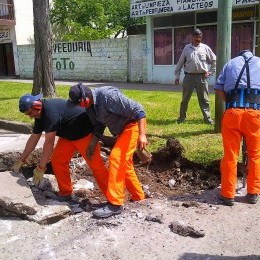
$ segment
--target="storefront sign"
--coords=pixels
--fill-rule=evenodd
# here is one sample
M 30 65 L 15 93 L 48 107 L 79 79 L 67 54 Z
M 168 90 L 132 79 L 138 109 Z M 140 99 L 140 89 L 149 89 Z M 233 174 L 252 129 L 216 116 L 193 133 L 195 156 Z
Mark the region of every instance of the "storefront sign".
M 252 8 L 245 8 L 241 9 L 233 10 L 232 15 L 232 19 L 233 21 L 244 20 L 253 19 L 255 17 L 255 13 L 254 12 L 255 8 L 251 7 Z
M 88 52 L 92 57 L 91 47 L 90 42 L 86 41 L 79 41 L 77 42 L 67 42 L 55 43 L 53 47 L 53 52 L 56 53 L 67 53 L 74 52 Z
M 8 28 L 0 28 L 0 41 L 10 40 L 11 39 L 10 34 L 10 29 Z
M 139 0 L 131 0 L 130 9 L 130 17 L 138 17 L 152 15 L 164 14 L 171 13 L 188 12 L 200 10 L 217 9 L 218 5 L 218 0 L 159 0 L 155 1 Z M 233 6 L 236 6 L 258 4 L 259 0 L 233 0 Z

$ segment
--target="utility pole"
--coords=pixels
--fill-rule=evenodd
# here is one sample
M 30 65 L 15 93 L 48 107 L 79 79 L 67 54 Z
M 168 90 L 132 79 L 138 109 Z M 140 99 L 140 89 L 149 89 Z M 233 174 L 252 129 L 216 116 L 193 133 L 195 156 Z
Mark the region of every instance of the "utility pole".
M 217 28 L 217 57 L 216 76 L 217 78 L 220 73 L 224 65 L 231 57 L 231 38 L 232 16 L 232 1 L 222 0 L 218 0 L 218 5 Z M 221 119 L 225 109 L 225 105 L 221 98 L 216 95 L 215 98 L 215 132 L 220 134 L 221 130 Z
M 258 35 L 257 46 L 259 47 L 257 47 L 255 55 L 259 57 L 260 57 L 260 2 L 259 0 L 258 9 Z

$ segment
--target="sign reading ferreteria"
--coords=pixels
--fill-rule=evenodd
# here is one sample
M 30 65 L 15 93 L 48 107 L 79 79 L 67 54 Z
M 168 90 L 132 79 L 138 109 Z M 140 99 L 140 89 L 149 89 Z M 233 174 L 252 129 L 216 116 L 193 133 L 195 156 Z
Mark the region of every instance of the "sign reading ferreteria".
M 214 9 L 218 9 L 218 0 L 158 0 L 154 1 L 144 0 L 131 0 L 130 9 L 130 17 L 139 17 L 153 15 L 172 13 L 188 12 L 200 10 Z M 248 6 L 253 4 L 257 4 L 260 2 L 257 0 L 233 0 L 233 6 L 239 6 L 243 5 Z

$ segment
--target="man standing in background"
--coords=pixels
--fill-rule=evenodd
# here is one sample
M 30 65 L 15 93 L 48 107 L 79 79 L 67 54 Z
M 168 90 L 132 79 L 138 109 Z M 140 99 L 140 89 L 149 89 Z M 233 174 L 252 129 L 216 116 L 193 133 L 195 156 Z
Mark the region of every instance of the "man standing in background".
M 202 33 L 200 29 L 194 29 L 192 43 L 186 45 L 183 50 L 175 69 L 175 85 L 179 85 L 179 80 L 182 67 L 184 67 L 183 91 L 179 117 L 177 120 L 177 123 L 183 123 L 186 119 L 186 114 L 189 102 L 194 89 L 195 87 L 197 94 L 198 100 L 204 119 L 204 123 L 213 125 L 215 123 L 211 118 L 209 102 L 208 77 L 212 76 L 216 69 L 216 56 L 213 52 L 210 47 L 205 44 L 201 43 L 202 39 Z

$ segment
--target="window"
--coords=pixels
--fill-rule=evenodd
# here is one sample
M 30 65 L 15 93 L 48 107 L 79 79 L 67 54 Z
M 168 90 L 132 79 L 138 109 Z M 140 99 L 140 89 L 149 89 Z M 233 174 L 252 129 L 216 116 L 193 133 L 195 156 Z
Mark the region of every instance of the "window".
M 192 34 L 194 29 L 193 27 L 189 27 L 187 28 L 177 28 L 175 29 L 174 40 L 175 45 L 174 50 L 174 64 L 177 64 L 178 61 L 182 52 L 182 51 L 186 44 L 191 43 L 192 39 Z M 216 55 L 216 47 L 217 39 L 216 41 L 217 35 L 217 30 L 216 26 L 207 26 L 201 27 L 203 26 L 198 26 L 199 30 L 200 28 L 203 33 L 202 42 L 208 45 L 213 51 Z
M 197 13 L 196 16 L 196 20 L 197 24 L 203 24 L 217 22 L 217 11 L 213 11 L 211 12 L 205 12 Z
M 174 44 L 175 42 L 174 49 L 174 64 L 178 64 L 177 63 L 181 55 L 182 51 L 186 44 L 190 43 L 192 39 L 192 37 L 193 27 L 189 27 L 187 28 L 179 28 L 175 29 L 174 34 Z
M 185 15 L 182 14 L 184 13 L 176 13 L 170 16 L 157 17 L 153 18 L 153 24 L 154 28 L 170 27 L 183 26 L 193 25 L 195 21 L 195 16 L 194 12 L 190 12 L 192 13 L 185 13 Z
M 209 46 L 216 55 L 217 47 L 217 26 L 213 25 L 214 26 L 207 26 L 199 27 L 203 33 L 202 42 L 203 43 Z
M 246 23 L 242 24 L 233 24 L 232 27 L 232 40 L 231 57 L 233 58 L 239 54 L 242 50 L 246 50 L 247 49 L 253 51 L 253 34 L 254 36 L 253 29 L 254 31 L 253 23 Z
M 157 65 L 171 65 L 172 63 L 172 30 L 170 29 L 166 30 L 155 30 L 154 33 L 154 64 Z

